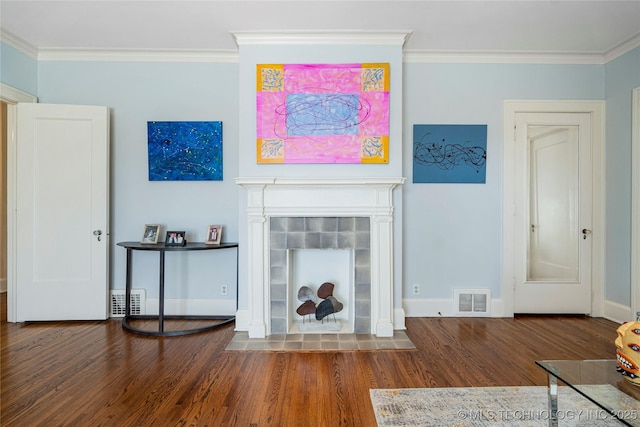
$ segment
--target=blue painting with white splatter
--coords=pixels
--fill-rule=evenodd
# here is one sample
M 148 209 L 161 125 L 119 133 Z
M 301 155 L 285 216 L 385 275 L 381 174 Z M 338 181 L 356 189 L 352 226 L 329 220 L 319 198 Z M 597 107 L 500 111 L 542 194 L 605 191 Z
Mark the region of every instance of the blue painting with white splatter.
M 148 125 L 148 147 L 149 181 L 223 181 L 222 144 L 222 121 L 182 121 L 178 122 L 160 121 L 150 121 Z

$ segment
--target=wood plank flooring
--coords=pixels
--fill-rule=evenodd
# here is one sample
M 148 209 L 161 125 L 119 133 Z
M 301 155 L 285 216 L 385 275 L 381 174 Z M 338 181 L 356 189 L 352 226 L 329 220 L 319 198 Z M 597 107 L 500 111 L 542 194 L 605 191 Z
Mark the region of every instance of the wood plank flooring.
M 52 426 L 376 426 L 369 396 L 370 388 L 546 385 L 546 375 L 533 362 L 539 359 L 614 359 L 617 324 L 600 318 L 527 316 L 501 319 L 462 318 L 407 318 L 407 332 L 417 349 L 340 352 L 248 352 L 224 351 L 234 334 L 233 323 L 214 331 L 191 336 L 159 338 L 139 336 L 124 331 L 119 320 L 95 322 L 0 323 L 1 375 L 0 423 L 3 427 Z M 0 317 L 6 320 L 6 298 L 2 295 Z

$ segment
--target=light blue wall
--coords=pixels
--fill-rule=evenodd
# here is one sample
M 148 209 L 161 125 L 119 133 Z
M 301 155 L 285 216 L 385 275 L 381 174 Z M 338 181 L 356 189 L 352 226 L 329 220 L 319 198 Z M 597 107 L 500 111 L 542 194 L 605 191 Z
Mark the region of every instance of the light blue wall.
M 404 85 L 404 165 L 408 183 L 404 187 L 404 298 L 414 298 L 412 288 L 415 283 L 420 285 L 420 298 L 453 298 L 453 290 L 457 288 L 490 288 L 493 298 L 501 298 L 502 252 L 502 191 L 503 101 L 509 99 L 604 99 L 603 83 L 604 67 L 596 65 L 455 64 L 406 63 Z M 488 124 L 486 184 L 412 184 L 412 128 L 414 124 Z
M 626 306 L 630 305 L 631 279 L 631 263 L 639 261 L 630 259 L 631 243 L 631 166 L 632 150 L 631 127 L 632 119 L 631 110 L 633 89 L 640 86 L 640 48 L 637 48 L 606 64 L 605 75 L 607 119 L 606 138 L 607 142 L 606 161 L 607 176 L 606 225 L 605 272 L 606 278 L 605 299 Z
M 37 61 L 33 58 L 4 43 L 0 42 L 0 82 L 33 95 L 37 95 Z
M 208 224 L 223 225 L 223 241 L 238 241 L 238 190 L 233 178 L 238 174 L 238 63 L 91 62 L 62 62 L 52 61 L 39 63 L 39 96 L 42 103 L 105 105 L 111 109 L 111 229 L 112 289 L 123 289 L 125 277 L 125 249 L 114 245 L 120 241 L 140 241 L 144 224 L 160 223 L 163 229 L 186 230 L 188 240 L 204 241 Z M 223 181 L 187 182 L 148 182 L 147 139 L 147 122 L 155 120 L 170 121 L 223 121 Z M 220 286 L 227 283 L 229 290 L 228 299 L 235 299 L 235 251 L 223 251 L 167 255 L 167 298 L 186 299 L 220 298 Z M 134 257 L 134 288 L 147 288 L 147 297 L 157 298 L 158 254 L 135 252 Z M 169 283 L 183 283 L 179 290 Z
M 379 175 L 408 177 L 400 201 L 402 216 L 402 255 L 400 271 L 396 272 L 405 286 L 404 298 L 451 298 L 453 289 L 488 287 L 498 299 L 501 293 L 502 227 L 502 116 L 504 99 L 607 99 L 607 182 L 606 299 L 628 305 L 630 276 L 631 90 L 640 85 L 640 47 L 606 65 L 459 64 L 403 63 L 392 52 L 392 71 L 402 67 L 401 100 L 393 99 L 401 117 L 392 117 L 392 132 L 401 136 L 401 149 L 391 157 L 391 165 L 337 165 L 330 172 L 337 175 Z M 208 224 L 223 224 L 225 241 L 241 240 L 239 218 L 244 192 L 233 182 L 234 177 L 255 174 L 252 127 L 241 127 L 241 114 L 256 120 L 248 107 L 254 98 L 254 88 L 240 84 L 252 67 L 233 63 L 93 62 L 38 62 L 2 43 L 1 50 L 1 82 L 38 96 L 41 102 L 104 105 L 112 110 L 111 224 L 112 258 L 112 289 L 124 287 L 124 250 L 114 242 L 139 239 L 145 223 L 160 223 L 167 227 L 183 229 L 201 241 Z M 224 182 L 163 183 L 147 181 L 146 122 L 150 120 L 223 120 L 224 140 Z M 433 123 L 479 123 L 488 125 L 487 184 L 412 184 L 412 125 Z M 169 298 L 220 298 L 218 285 L 236 279 L 218 270 L 211 286 L 211 258 L 197 255 L 168 266 L 168 281 L 186 275 L 189 283 L 183 294 L 168 290 Z M 266 56 L 256 51 L 247 56 L 249 62 L 305 62 L 330 58 L 324 51 L 296 53 L 284 49 Z M 325 166 L 287 168 L 263 166 L 275 174 L 324 174 Z M 137 287 L 145 287 L 152 298 L 157 292 L 157 274 L 137 274 Z M 380 60 L 354 48 L 346 48 L 344 56 L 333 60 L 360 62 Z M 136 256 L 136 272 L 155 271 L 157 259 L 150 254 Z M 414 296 L 410 288 L 415 282 L 421 286 L 420 295 Z M 222 256 L 225 262 L 235 263 L 234 255 Z

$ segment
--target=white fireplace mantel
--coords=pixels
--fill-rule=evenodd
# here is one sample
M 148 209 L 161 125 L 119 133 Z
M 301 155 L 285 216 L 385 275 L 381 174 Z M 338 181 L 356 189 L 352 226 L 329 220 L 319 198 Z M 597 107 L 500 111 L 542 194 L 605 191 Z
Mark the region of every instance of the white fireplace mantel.
M 248 222 L 246 247 L 248 266 L 248 317 L 250 338 L 262 338 L 270 334 L 270 279 L 268 218 L 274 216 L 284 217 L 345 216 L 365 216 L 370 218 L 371 260 L 371 333 L 381 337 L 392 337 L 394 332 L 394 320 L 398 317 L 394 310 L 394 284 L 393 189 L 405 181 L 405 177 L 322 178 L 240 177 L 235 179 L 236 183 L 247 190 L 247 216 Z

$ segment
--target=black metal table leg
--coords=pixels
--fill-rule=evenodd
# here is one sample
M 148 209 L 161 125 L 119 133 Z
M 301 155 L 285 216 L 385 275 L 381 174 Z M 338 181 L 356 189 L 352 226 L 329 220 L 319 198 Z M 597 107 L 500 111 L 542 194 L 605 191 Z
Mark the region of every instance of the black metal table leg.
M 159 330 L 160 334 L 164 332 L 164 301 L 165 285 L 164 281 L 165 263 L 165 252 L 160 250 L 159 271 Z
M 131 292 L 132 284 L 131 286 L 132 278 L 132 273 L 131 269 L 132 259 L 132 249 L 127 248 L 126 257 L 126 273 L 125 296 L 125 317 L 131 314 L 130 310 L 131 310 L 130 304 Z

